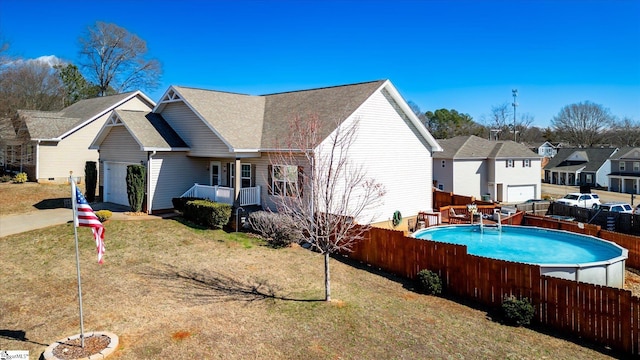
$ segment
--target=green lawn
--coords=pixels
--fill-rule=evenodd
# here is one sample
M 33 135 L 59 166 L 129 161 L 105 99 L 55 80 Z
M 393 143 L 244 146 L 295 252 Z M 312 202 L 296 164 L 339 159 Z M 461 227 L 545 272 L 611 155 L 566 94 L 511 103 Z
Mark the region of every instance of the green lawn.
M 332 295 L 336 300 L 323 303 L 323 258 L 318 254 L 296 247 L 275 250 L 265 246 L 257 239 L 240 234 L 194 229 L 175 220 L 113 221 L 106 223 L 106 246 L 105 265 L 97 265 L 94 243 L 89 230 L 80 227 L 82 281 L 86 331 L 110 331 L 120 336 L 120 346 L 113 359 L 454 359 L 484 358 L 501 359 L 608 359 L 606 353 L 525 328 L 508 327 L 492 320 L 486 312 L 444 298 L 422 295 L 412 291 L 412 284 L 370 268 L 332 259 Z M 0 239 L 0 255 L 2 287 L 0 294 L 0 349 L 29 350 L 31 358 L 38 358 L 48 344 L 79 332 L 73 228 L 68 224 Z

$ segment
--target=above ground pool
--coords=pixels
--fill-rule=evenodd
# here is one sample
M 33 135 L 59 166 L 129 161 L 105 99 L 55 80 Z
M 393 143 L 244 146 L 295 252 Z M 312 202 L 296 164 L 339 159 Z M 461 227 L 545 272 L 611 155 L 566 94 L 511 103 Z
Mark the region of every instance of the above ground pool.
M 624 284 L 624 269 L 628 251 L 614 243 L 594 237 L 563 231 L 523 226 L 481 227 L 477 225 L 452 225 L 434 227 L 421 230 L 413 234 L 415 238 L 455 244 L 466 245 L 468 254 L 503 260 L 540 265 L 542 274 L 567 279 L 621 288 Z

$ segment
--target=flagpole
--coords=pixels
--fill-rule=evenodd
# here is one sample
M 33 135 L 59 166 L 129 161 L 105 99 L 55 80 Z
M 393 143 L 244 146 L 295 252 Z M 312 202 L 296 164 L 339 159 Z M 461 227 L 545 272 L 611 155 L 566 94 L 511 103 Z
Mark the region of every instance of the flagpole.
M 72 202 L 73 218 L 75 241 L 76 260 L 77 268 L 78 297 L 79 299 L 80 327 L 80 331 L 81 347 L 84 348 L 84 336 L 83 315 L 82 294 L 81 283 L 80 260 L 79 256 L 78 235 L 77 229 L 78 225 L 77 216 L 76 185 L 72 175 L 72 171 L 70 171 L 71 195 Z

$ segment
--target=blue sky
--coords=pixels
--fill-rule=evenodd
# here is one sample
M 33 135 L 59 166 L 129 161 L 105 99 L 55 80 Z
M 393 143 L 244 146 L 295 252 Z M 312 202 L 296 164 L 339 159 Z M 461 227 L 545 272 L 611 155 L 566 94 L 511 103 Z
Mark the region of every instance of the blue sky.
M 78 64 L 78 38 L 87 27 L 98 21 L 111 22 L 123 27 L 147 41 L 150 55 L 163 63 L 162 85 L 158 89 L 146 92 L 156 101 L 171 84 L 251 94 L 262 94 L 383 79 L 390 79 L 407 101 L 413 101 L 424 111 L 446 108 L 469 114 L 480 123 L 493 106 L 512 101 L 512 88 L 519 91 L 517 114 L 527 113 L 534 117 L 533 125 L 543 127 L 566 105 L 587 100 L 603 105 L 615 115 L 640 121 L 640 0 L 520 1 L 407 1 L 164 1 L 45 1 L 1 0 L 0 5 L 0 35 L 10 45 L 9 54 L 29 58 L 52 55 Z

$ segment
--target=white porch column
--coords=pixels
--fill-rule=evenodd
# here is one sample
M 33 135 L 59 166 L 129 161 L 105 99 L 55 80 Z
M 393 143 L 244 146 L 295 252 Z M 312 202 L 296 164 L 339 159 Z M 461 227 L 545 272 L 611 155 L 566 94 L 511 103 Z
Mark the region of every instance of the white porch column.
M 239 207 L 239 198 L 241 186 L 241 175 L 242 177 L 241 160 L 238 158 L 236 158 L 234 168 L 235 166 L 234 183 L 234 204 Z

